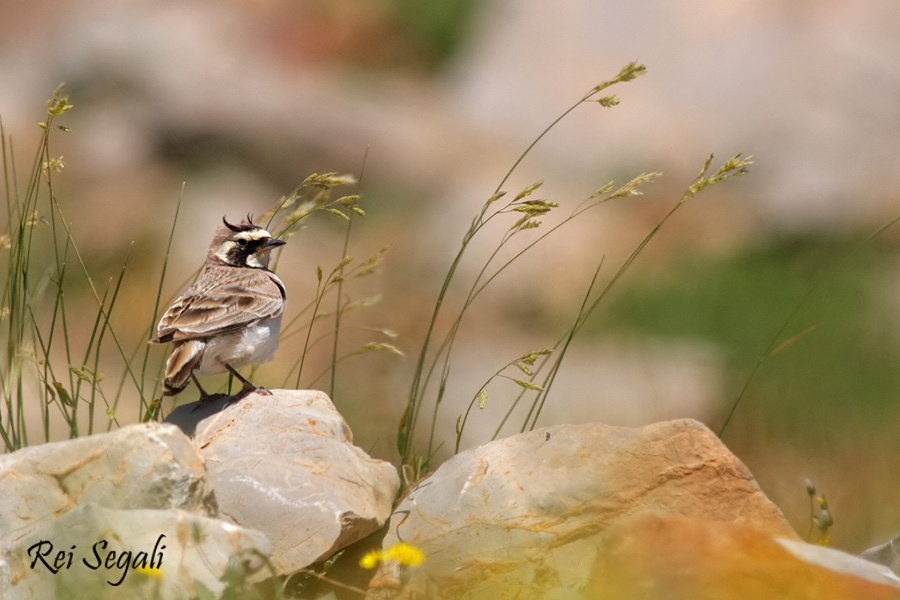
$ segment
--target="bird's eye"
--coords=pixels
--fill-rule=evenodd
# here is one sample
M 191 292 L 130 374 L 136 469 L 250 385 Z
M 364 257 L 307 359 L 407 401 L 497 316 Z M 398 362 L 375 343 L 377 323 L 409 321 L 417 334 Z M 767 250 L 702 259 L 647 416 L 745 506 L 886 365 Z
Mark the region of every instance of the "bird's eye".
M 237 243 L 242 247 L 246 247 L 248 243 L 248 240 L 244 239 L 236 239 Z

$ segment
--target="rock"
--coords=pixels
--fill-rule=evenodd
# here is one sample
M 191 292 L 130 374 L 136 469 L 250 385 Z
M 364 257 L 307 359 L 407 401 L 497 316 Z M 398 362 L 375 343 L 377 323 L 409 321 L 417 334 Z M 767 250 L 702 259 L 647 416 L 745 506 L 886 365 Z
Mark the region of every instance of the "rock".
M 871 581 L 875 583 L 890 585 L 896 587 L 900 586 L 900 578 L 888 568 L 883 565 L 874 565 L 872 562 L 842 551 L 820 545 L 812 544 L 790 539 L 778 538 L 776 541 L 793 555 L 809 563 L 822 566 L 837 572 L 841 572 Z
M 860 557 L 872 562 L 886 566 L 891 569 L 894 573 L 900 575 L 900 534 L 885 543 L 868 549 L 860 553 Z
M 667 600 L 672 599 L 713 600 L 736 598 L 743 600 L 883 600 L 900 598 L 900 580 L 888 570 L 846 553 L 793 540 L 779 539 L 746 526 L 684 517 L 643 513 L 611 527 L 601 549 L 585 596 L 589 598 L 619 598 L 631 600 Z
M 15 542 L 46 519 L 59 516 L 79 505 L 91 503 L 111 509 L 123 508 L 180 509 L 206 516 L 214 516 L 216 507 L 214 495 L 206 477 L 203 458 L 187 437 L 173 425 L 148 423 L 124 427 L 114 432 L 30 447 L 0 457 L 0 544 Z
M 64 598 L 173 600 L 195 598 L 205 590 L 214 594 L 201 597 L 219 597 L 229 580 L 235 587 L 264 566 L 263 556 L 268 552 L 268 542 L 263 534 L 180 510 L 116 510 L 85 503 L 67 512 L 57 519 L 42 520 L 26 534 L 0 552 L 0 596 L 6 600 L 31 600 L 39 598 Z
M 633 429 L 594 424 L 554 426 L 506 438 L 458 454 L 413 488 L 397 507 L 382 546 L 383 553 L 403 541 L 422 550 L 427 558 L 420 567 L 403 567 L 394 562 L 383 563 L 370 586 L 376 595 L 383 589 L 390 598 L 402 587 L 401 598 L 438 589 L 448 597 L 485 598 L 541 598 L 550 593 L 564 595 L 585 585 L 605 530 L 622 518 L 646 510 L 747 526 L 774 536 L 797 537 L 777 507 L 766 498 L 745 466 L 702 424 L 684 418 Z
M 26 448 L 0 458 L 0 599 L 27 600 L 34 598 L 141 598 L 167 600 L 196 597 L 205 589 L 217 594 L 225 589 L 226 570 L 231 581 L 242 582 L 259 569 L 270 546 L 264 535 L 214 519 L 216 504 L 200 452 L 175 425 L 150 423 L 125 427 L 114 432 Z
M 270 395 L 252 394 L 197 424 L 195 439 L 201 450 L 214 486 L 221 514 L 239 525 L 264 531 L 272 542 L 274 566 L 282 574 L 292 573 L 326 557 L 382 527 L 389 517 L 399 485 L 398 473 L 389 463 L 373 459 L 352 443 L 352 435 L 347 424 L 323 392 L 274 390 Z

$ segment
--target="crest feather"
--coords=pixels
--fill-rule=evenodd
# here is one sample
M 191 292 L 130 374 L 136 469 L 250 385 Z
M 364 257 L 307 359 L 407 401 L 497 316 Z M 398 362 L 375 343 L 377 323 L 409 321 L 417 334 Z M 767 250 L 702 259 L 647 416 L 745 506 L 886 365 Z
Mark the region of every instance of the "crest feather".
M 222 221 L 226 227 L 233 232 L 238 232 L 247 231 L 260 228 L 260 227 L 252 222 L 252 215 L 248 214 L 246 218 L 240 223 L 236 225 L 232 224 L 228 222 L 226 217 L 224 215 Z

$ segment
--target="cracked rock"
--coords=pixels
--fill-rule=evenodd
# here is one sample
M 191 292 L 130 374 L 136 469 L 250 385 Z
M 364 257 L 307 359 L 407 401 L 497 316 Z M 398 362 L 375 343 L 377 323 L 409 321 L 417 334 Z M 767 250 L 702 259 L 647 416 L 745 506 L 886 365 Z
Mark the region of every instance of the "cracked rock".
M 325 393 L 315 391 L 273 390 L 270 395 L 252 394 L 197 424 L 195 442 L 200 448 L 216 493 L 221 515 L 239 525 L 264 531 L 272 542 L 272 562 L 279 573 L 292 573 L 325 558 L 382 527 L 387 520 L 399 485 L 398 473 L 390 463 L 374 459 L 352 444 L 352 433 Z
M 456 455 L 408 492 L 394 513 L 382 547 L 385 552 L 402 541 L 420 548 L 426 557 L 421 566 L 410 568 L 389 561 L 382 564 L 370 587 L 373 597 L 410 598 L 437 590 L 446 596 L 480 599 L 563 597 L 585 587 L 605 531 L 620 519 L 642 511 L 697 517 L 706 521 L 736 523 L 771 535 L 797 539 L 779 509 L 765 497 L 747 468 L 705 426 L 688 418 L 633 429 L 594 424 L 554 426 L 492 442 Z
M 140 508 L 163 509 L 172 508 L 185 510 L 206 516 L 214 516 L 216 508 L 214 495 L 206 477 L 203 458 L 187 437 L 176 426 L 149 423 L 124 427 L 114 432 L 28 447 L 0 458 L 0 543 L 14 541 L 43 519 L 59 516 L 79 505 L 90 503 L 111 509 Z
M 29 447 L 0 458 L 0 599 L 29 600 L 36 598 L 127 598 L 154 600 L 179 600 L 223 592 L 226 582 L 258 577 L 270 544 L 263 534 L 216 519 L 216 503 L 200 452 L 175 425 L 149 423 L 129 426 L 110 433 Z
M 123 598 L 138 600 L 185 600 L 202 597 L 219 598 L 228 583 L 257 574 L 265 576 L 263 555 L 268 552 L 268 542 L 263 534 L 214 519 L 175 509 L 146 509 L 124 510 L 104 508 L 93 504 L 83 504 L 56 519 L 44 519 L 26 535 L 6 547 L 0 547 L 0 595 L 4 600 L 67 599 L 117 600 Z

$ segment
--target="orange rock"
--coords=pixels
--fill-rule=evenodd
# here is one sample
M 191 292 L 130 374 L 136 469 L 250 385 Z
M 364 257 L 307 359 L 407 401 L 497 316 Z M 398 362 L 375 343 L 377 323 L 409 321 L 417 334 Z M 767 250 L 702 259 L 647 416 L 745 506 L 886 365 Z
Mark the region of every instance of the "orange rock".
M 883 600 L 900 598 L 900 588 L 881 567 L 835 550 L 778 539 L 743 525 L 648 513 L 643 513 L 611 527 L 594 566 L 586 597 L 637 600 L 807 600 Z M 791 550 L 799 546 L 804 546 L 805 560 Z
M 413 544 L 425 554 L 425 563 L 409 570 L 383 563 L 369 586 L 375 590 L 401 590 L 401 597 L 431 597 L 432 587 L 446 597 L 462 597 L 472 600 L 540 600 L 558 593 L 580 593 L 586 584 L 597 552 L 611 526 L 642 512 L 689 516 L 713 522 L 735 523 L 776 536 L 799 540 L 779 509 L 764 494 L 747 468 L 705 425 L 687 418 L 634 428 L 613 427 L 597 423 L 554 426 L 516 435 L 461 452 L 408 492 L 394 513 L 382 546 L 382 552 L 401 542 Z

